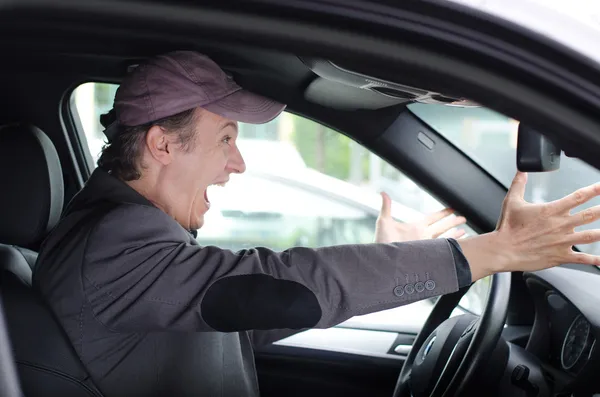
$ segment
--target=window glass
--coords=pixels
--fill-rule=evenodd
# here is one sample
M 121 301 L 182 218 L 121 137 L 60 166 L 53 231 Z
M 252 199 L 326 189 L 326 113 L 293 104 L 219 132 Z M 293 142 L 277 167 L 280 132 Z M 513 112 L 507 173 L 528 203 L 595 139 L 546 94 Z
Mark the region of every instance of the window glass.
M 226 187 L 211 187 L 208 193 L 211 199 L 211 208 L 205 217 L 205 224 L 198 232 L 197 240 L 203 245 L 213 245 L 234 250 L 262 245 L 280 251 L 297 245 L 313 247 L 353 243 L 373 243 L 376 219 L 382 203 L 378 191 L 385 190 L 392 196 L 394 216 L 401 221 L 415 220 L 424 214 L 444 208 L 439 202 L 396 169 L 346 136 L 307 119 L 285 112 L 279 118 L 262 125 L 240 124 L 238 144 L 247 165 L 247 171 L 241 175 L 233 175 Z M 98 159 L 104 140 L 98 118 L 111 108 L 117 86 L 101 83 L 87 83 L 76 89 L 72 98 L 81 122 L 94 164 Z M 396 330 L 400 326 L 419 330 L 432 308 L 434 300 L 427 300 L 390 310 L 353 318 L 343 325 L 352 327 L 365 326 Z M 483 281 L 464 297 L 462 303 L 466 309 L 480 314 L 487 292 L 487 281 Z M 469 235 L 476 234 L 470 228 L 465 227 Z
M 86 83 L 77 87 L 74 91 L 71 97 L 71 109 L 77 110 L 73 114 L 79 118 L 84 133 L 82 138 L 86 141 L 94 166 L 95 166 L 105 140 L 103 132 L 103 128 L 99 120 L 100 115 L 107 112 L 111 109 L 118 85 L 101 83 Z
M 429 104 L 415 104 L 409 105 L 409 109 L 432 128 L 444 136 L 504 185 L 509 187 L 516 172 L 516 151 L 518 122 L 505 116 L 485 108 L 466 108 Z M 525 199 L 531 202 L 541 203 L 559 199 L 571 193 L 577 189 L 600 181 L 600 171 L 580 160 L 566 157 L 563 153 L 559 170 L 545 173 L 529 173 Z M 578 247 L 582 251 L 593 254 L 600 254 L 600 242 Z M 577 209 L 577 211 L 600 204 L 600 198 L 594 198 Z M 600 228 L 600 222 L 594 222 L 576 229 L 581 230 Z

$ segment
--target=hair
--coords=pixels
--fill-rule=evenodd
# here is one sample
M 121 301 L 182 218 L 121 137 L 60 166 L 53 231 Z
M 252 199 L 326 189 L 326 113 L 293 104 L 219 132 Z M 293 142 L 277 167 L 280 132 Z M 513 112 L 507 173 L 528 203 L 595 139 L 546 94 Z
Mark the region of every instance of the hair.
M 154 126 L 159 126 L 163 128 L 170 134 L 176 134 L 183 149 L 189 151 L 195 147 L 195 126 L 198 115 L 193 108 L 168 117 L 138 126 L 124 126 L 119 124 L 117 132 L 111 141 L 104 145 L 97 163 L 98 167 L 106 171 L 112 175 L 124 181 L 128 181 L 140 179 L 142 175 L 141 171 L 145 166 L 141 163 L 146 135 L 150 128 Z M 105 128 L 116 120 L 114 109 L 100 116 L 100 122 Z

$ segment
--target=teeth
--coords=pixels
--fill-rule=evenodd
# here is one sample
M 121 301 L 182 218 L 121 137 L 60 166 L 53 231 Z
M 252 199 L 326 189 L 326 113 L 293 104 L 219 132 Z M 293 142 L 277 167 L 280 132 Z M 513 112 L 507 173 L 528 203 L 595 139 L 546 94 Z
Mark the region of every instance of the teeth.
M 212 184 L 209 186 L 214 186 L 225 187 L 226 183 L 220 183 L 216 184 Z

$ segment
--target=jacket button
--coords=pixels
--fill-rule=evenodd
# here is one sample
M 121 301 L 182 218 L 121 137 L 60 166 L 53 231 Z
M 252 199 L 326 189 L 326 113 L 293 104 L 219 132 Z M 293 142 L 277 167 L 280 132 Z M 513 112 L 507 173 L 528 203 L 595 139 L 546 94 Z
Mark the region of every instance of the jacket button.
M 406 293 L 409 294 L 413 294 L 415 290 L 413 284 L 406 284 L 404 288 Z
M 393 291 L 394 295 L 397 295 L 395 296 L 400 297 L 404 295 L 404 287 L 402 286 L 396 286 Z
M 434 281 L 432 280 L 427 280 L 424 285 L 427 290 L 430 291 L 434 289 L 436 285 Z
M 419 282 L 415 283 L 414 287 L 416 291 L 416 292 L 420 293 L 424 291 L 425 289 L 424 283 L 422 282 Z

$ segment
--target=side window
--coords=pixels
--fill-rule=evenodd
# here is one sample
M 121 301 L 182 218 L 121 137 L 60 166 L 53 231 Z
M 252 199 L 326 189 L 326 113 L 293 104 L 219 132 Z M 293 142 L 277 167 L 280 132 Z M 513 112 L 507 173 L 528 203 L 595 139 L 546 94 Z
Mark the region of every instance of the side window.
M 99 120 L 100 115 L 109 111 L 112 107 L 114 98 L 118 85 L 112 84 L 90 82 L 82 84 L 75 89 L 71 96 L 71 108 L 73 112 L 78 118 L 83 129 L 82 139 L 86 142 L 95 167 L 102 148 L 105 142 L 105 137 L 103 133 L 103 128 Z
M 346 136 L 307 119 L 288 113 L 284 113 L 268 124 L 256 125 L 240 124 L 238 144 L 247 165 L 247 171 L 241 175 L 232 175 L 227 187 L 210 187 L 211 208 L 205 217 L 205 224 L 198 232 L 197 240 L 203 245 L 215 245 L 233 250 L 255 246 L 265 246 L 278 251 L 297 245 L 312 247 L 353 243 L 373 243 L 376 219 L 382 202 L 378 193 L 384 189 L 393 199 L 393 215 L 401 222 L 416 221 L 421 215 L 444 208 L 437 200 L 396 169 Z M 88 83 L 77 88 L 73 95 L 75 108 L 80 117 L 92 158 L 97 161 L 103 142 L 102 130 L 98 122 L 98 116 L 111 108 L 116 86 L 98 83 Z M 340 326 L 347 328 L 355 328 L 417 332 L 431 311 L 435 300 L 427 300 L 394 309 L 353 318 Z M 476 284 L 461 302 L 464 309 L 480 314 L 487 294 L 487 279 Z M 475 235 L 473 231 L 466 226 L 467 235 Z

